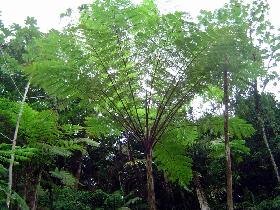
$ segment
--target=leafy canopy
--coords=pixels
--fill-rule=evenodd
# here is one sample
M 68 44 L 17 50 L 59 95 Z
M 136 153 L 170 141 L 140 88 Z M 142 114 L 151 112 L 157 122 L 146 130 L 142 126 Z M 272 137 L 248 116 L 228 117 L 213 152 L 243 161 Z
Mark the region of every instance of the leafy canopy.
M 64 98 L 79 98 L 83 100 L 89 100 L 95 110 L 95 115 L 99 117 L 109 117 L 112 121 L 111 125 L 116 124 L 132 134 L 137 139 L 147 141 L 149 145 L 155 144 L 156 139 L 160 139 L 169 123 L 174 119 L 178 110 L 198 92 L 206 83 L 206 74 L 203 67 L 199 64 L 200 54 L 207 46 L 202 39 L 203 33 L 200 33 L 195 24 L 185 21 L 183 13 L 176 12 L 172 14 L 160 14 L 154 2 L 149 0 L 137 5 L 125 0 L 117 0 L 113 1 L 96 1 L 92 4 L 84 6 L 82 10 L 79 23 L 68 27 L 62 32 L 53 31 L 46 35 L 31 49 L 34 56 L 30 58 L 33 63 L 25 71 L 31 75 L 35 83 L 46 89 L 49 93 Z

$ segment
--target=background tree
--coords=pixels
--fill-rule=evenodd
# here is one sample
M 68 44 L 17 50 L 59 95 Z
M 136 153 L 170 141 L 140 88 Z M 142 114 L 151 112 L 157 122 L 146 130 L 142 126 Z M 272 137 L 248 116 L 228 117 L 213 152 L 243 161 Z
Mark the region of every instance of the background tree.
M 279 40 L 279 36 L 274 32 L 274 28 L 271 24 L 268 18 L 269 6 L 266 1 L 254 2 L 249 11 L 248 20 L 250 24 L 247 29 L 249 34 L 252 45 L 254 45 L 255 49 L 252 53 L 251 59 L 254 63 L 258 62 L 263 61 L 263 66 L 261 67 L 267 71 L 267 75 L 258 78 L 254 80 L 252 84 L 252 88 L 254 92 L 256 117 L 259 122 L 260 129 L 262 133 L 264 143 L 269 153 L 275 176 L 279 186 L 280 180 L 279 171 L 273 154 L 269 144 L 263 118 L 264 118 L 265 113 L 263 112 L 262 105 L 260 101 L 260 93 L 259 89 L 262 87 L 263 92 L 269 81 L 274 79 L 278 77 L 277 73 L 271 67 L 276 67 L 279 60 L 279 51 L 280 47 Z
M 229 114 L 230 92 L 231 92 L 244 88 L 261 73 L 261 63 L 255 63 L 252 65 L 250 61 L 251 52 L 253 51 L 253 47 L 248 36 L 247 35 L 246 24 L 244 20 L 245 12 L 244 13 L 245 8 L 237 1 L 232 1 L 223 8 L 215 11 L 213 13 L 203 12 L 200 18 L 200 24 L 207 28 L 209 36 L 215 37 L 215 43 L 213 49 L 212 54 L 208 54 L 209 64 L 210 71 L 217 70 L 213 74 L 214 81 L 221 83 L 221 75 L 223 75 L 223 87 L 224 97 L 223 101 L 224 107 L 224 135 L 226 159 L 227 205 L 227 209 L 233 209 L 232 170 L 228 123 Z

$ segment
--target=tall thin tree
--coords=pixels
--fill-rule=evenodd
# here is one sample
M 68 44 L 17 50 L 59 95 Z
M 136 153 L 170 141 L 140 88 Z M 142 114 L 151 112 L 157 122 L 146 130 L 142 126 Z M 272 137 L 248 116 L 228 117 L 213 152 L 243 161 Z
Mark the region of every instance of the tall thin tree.
M 224 97 L 223 101 L 224 105 L 224 139 L 225 147 L 226 167 L 226 179 L 227 199 L 227 209 L 229 210 L 233 210 L 233 197 L 232 178 L 232 169 L 231 152 L 229 136 L 229 93 L 228 74 L 228 67 L 226 66 L 224 67 L 223 76 L 223 81 Z
M 24 94 L 21 101 L 18 115 L 15 129 L 14 134 L 12 141 L 12 149 L 11 147 L 12 152 L 10 160 L 8 174 L 9 172 L 8 189 L 6 203 L 6 204 L 9 209 L 10 205 L 12 192 L 13 180 L 13 167 L 15 159 L 15 155 L 14 153 L 16 148 L 18 132 L 19 130 L 20 123 L 24 109 L 24 104 L 26 100 L 28 91 L 29 91 L 30 83 L 31 79 L 30 79 L 27 84 L 25 88 Z

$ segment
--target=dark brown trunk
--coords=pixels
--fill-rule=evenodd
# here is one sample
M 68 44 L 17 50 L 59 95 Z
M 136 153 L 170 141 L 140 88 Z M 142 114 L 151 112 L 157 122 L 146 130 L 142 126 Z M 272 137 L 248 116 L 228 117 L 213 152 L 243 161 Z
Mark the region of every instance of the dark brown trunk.
M 32 210 L 36 210 L 37 206 L 38 194 L 39 189 L 41 180 L 41 177 L 42 171 L 40 171 L 38 177 L 37 184 L 34 189 L 33 198 L 30 205 L 30 209 Z
M 200 174 L 199 174 L 195 172 L 194 173 L 194 183 L 196 190 L 197 197 L 199 202 L 200 208 L 202 210 L 210 210 L 210 208 L 207 201 L 206 197 L 204 193 L 204 191 L 200 183 Z
M 50 208 L 50 209 L 54 209 L 53 206 L 54 199 L 53 196 L 53 192 L 51 184 L 48 188 L 49 194 Z
M 26 172 L 26 173 L 24 181 L 24 189 L 23 196 L 24 200 L 26 200 L 28 196 L 26 195 L 28 195 L 29 183 L 29 173 Z
M 228 82 L 228 70 L 226 66 L 224 69 L 224 133 L 225 147 L 226 167 L 226 179 L 227 187 L 226 185 L 227 193 L 227 209 L 229 210 L 233 210 L 233 195 L 232 182 L 231 155 L 230 144 L 229 137 L 229 133 L 228 129 L 229 125 L 228 124 L 229 114 L 229 110 L 228 105 L 229 107 Z
M 82 164 L 83 156 L 81 152 L 78 152 L 74 155 L 76 155 L 74 162 L 74 166 L 73 164 L 74 170 L 73 168 L 74 177 L 76 178 L 75 189 L 78 189 L 80 177 L 81 177 L 81 172 Z
M 133 154 L 132 151 L 130 141 L 130 139 L 127 140 L 128 152 L 128 157 L 129 161 L 133 161 L 134 162 Z
M 164 173 L 164 179 L 166 192 L 167 192 L 169 200 L 168 198 L 168 200 L 172 203 L 173 199 L 173 191 L 171 186 L 166 175 Z
M 148 204 L 149 210 L 156 210 L 156 202 L 155 198 L 154 183 L 153 171 L 152 164 L 152 149 L 149 149 L 149 150 L 146 155 L 146 166 L 147 184 L 147 188 Z

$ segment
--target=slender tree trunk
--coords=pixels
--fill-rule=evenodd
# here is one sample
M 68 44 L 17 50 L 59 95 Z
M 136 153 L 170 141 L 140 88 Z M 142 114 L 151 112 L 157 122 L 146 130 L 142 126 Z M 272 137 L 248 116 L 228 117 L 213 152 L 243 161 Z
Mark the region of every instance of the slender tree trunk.
M 170 206 L 170 205 L 173 201 L 174 200 L 172 187 L 171 186 L 166 175 L 164 173 L 164 176 L 165 188 L 168 195 L 168 201 L 167 199 L 168 204 L 167 202 L 167 206 L 169 209 L 173 206 Z
M 37 181 L 37 185 L 35 187 L 32 201 L 31 202 L 30 209 L 32 210 L 36 210 L 37 208 L 38 193 L 41 181 L 42 171 L 43 170 L 40 170 L 39 175 Z
M 180 196 L 182 201 L 184 201 L 182 204 L 181 206 L 180 204 L 181 209 L 188 209 L 188 208 L 185 201 L 186 201 L 187 200 L 185 195 L 184 190 L 183 192 L 181 188 L 180 191 Z
M 20 108 L 17 119 L 16 126 L 14 133 L 14 136 L 12 142 L 12 147 L 11 152 L 12 152 L 10 160 L 9 169 L 9 174 L 8 189 L 6 202 L 8 209 L 10 206 L 11 196 L 12 192 L 13 178 L 13 167 L 15 158 L 15 154 L 14 154 L 16 146 L 18 132 L 21 118 L 23 113 L 24 105 L 26 99 L 30 84 L 30 80 L 29 80 L 25 88 L 25 90 L 21 103 Z
M 24 182 L 24 189 L 23 196 L 24 200 L 27 200 L 28 196 L 28 191 L 30 184 L 30 176 L 28 175 L 32 175 L 30 173 L 29 163 L 28 166 L 27 164 L 24 170 L 25 171 Z
M 79 183 L 79 182 L 81 175 L 82 164 L 83 156 L 81 152 L 77 152 L 76 155 L 75 159 L 74 160 L 74 177 L 76 178 L 75 189 L 78 189 Z
M 275 161 L 274 156 L 271 150 L 267 137 L 263 120 L 261 116 L 261 110 L 260 95 L 257 88 L 258 84 L 256 79 L 254 82 L 254 90 L 255 104 L 255 108 L 257 116 L 257 121 L 259 124 L 261 129 L 262 137 L 262 138 L 267 149 L 270 157 L 271 165 L 272 163 L 274 173 L 277 180 L 278 186 L 280 183 L 280 178 L 277 165 Z
M 50 208 L 50 209 L 54 209 L 53 206 L 54 200 L 52 186 L 49 186 L 48 190 L 49 192 Z
M 153 171 L 152 164 L 152 149 L 149 149 L 149 150 L 146 155 L 146 166 L 147 184 L 147 188 L 148 202 L 149 210 L 156 210 L 156 202 L 155 198 L 154 183 Z
M 269 153 L 271 162 L 274 170 L 275 175 L 277 179 L 278 184 L 280 184 L 280 179 L 277 165 L 276 164 L 274 157 L 269 145 L 267 138 L 265 129 L 264 124 L 262 119 L 259 119 L 261 127 L 262 132 L 263 140 Z
M 210 208 L 207 201 L 206 197 L 204 193 L 204 191 L 200 183 L 200 178 L 198 173 L 196 171 L 194 174 L 194 183 L 196 190 L 197 197 L 200 205 L 200 209 L 203 210 L 210 210 Z
M 127 139 L 128 154 L 128 157 L 129 161 L 133 161 L 134 163 L 134 160 L 131 146 L 130 141 L 130 139 Z
M 229 104 L 228 85 L 228 70 L 226 66 L 224 69 L 224 133 L 225 147 L 226 167 L 226 178 L 227 188 L 226 186 L 227 192 L 227 209 L 229 210 L 233 210 L 233 198 L 232 179 L 232 173 L 231 164 L 232 166 L 231 159 L 231 152 L 230 148 L 229 133 L 228 129 L 229 125 L 228 126 L 229 112 L 228 108 Z

